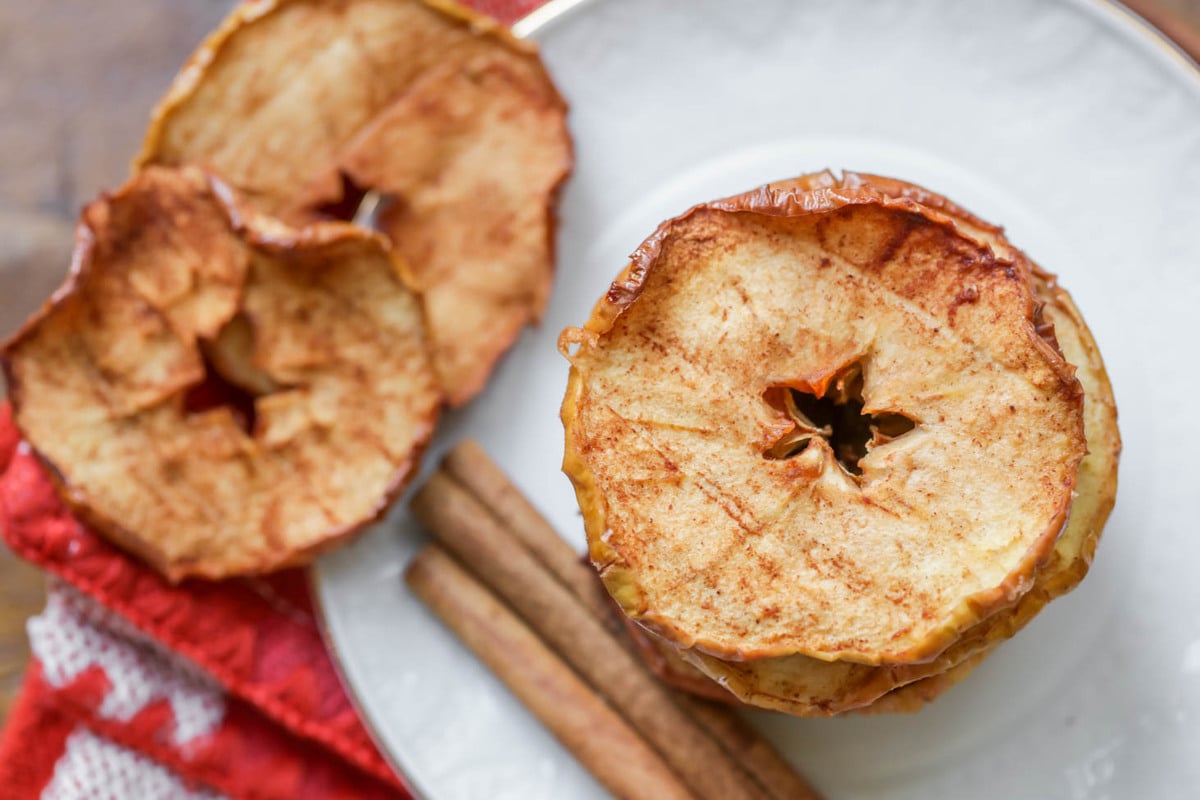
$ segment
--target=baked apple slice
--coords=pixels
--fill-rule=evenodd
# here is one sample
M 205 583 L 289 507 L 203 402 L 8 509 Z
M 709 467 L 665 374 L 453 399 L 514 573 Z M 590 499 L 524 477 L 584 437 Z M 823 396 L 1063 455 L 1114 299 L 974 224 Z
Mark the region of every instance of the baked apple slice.
M 552 284 L 556 194 L 573 161 L 564 105 L 532 44 L 515 39 L 502 26 L 451 3 L 411 0 L 266 0 L 239 5 L 191 58 L 156 111 L 137 164 L 198 163 L 215 172 L 260 209 L 295 224 L 330 215 L 350 220 L 366 191 L 383 197 L 375 223 L 409 264 L 427 306 L 433 364 L 448 403 L 461 405 L 481 389 L 495 364 L 524 326 L 540 318 Z
M 235 206 L 229 189 L 197 168 L 151 168 L 83 210 L 71 274 L 50 303 L 3 346 L 3 359 L 17 425 L 59 483 L 63 496 L 80 517 L 113 542 L 141 556 L 172 580 L 264 572 L 302 563 L 376 519 L 411 477 L 434 426 L 441 398 L 427 353 L 421 304 L 383 238 L 349 224 L 324 222 L 299 231 Z
M 1021 599 L 1063 529 L 1085 445 L 1081 386 L 1038 317 L 1030 263 L 1017 253 L 995 253 L 974 225 L 860 175 L 820 176 L 696 207 L 664 225 L 642 246 L 584 327 L 563 333 L 572 371 L 562 412 L 567 438 L 564 468 L 576 486 L 593 560 L 610 592 L 630 617 L 681 647 L 734 661 L 798 655 L 872 665 L 917 663 L 935 658 L 972 625 Z

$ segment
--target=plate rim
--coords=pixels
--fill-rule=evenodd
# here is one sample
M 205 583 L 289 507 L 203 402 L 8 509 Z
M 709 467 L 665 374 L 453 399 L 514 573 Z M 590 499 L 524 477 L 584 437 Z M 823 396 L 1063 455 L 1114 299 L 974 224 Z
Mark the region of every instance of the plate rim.
M 334 668 L 336 676 L 359 720 L 381 757 L 393 771 L 398 781 L 415 800 L 437 800 L 432 794 L 419 784 L 413 772 L 406 768 L 399 753 L 394 753 L 386 744 L 369 710 L 370 705 L 351 678 L 342 653 L 335 639 L 326 608 L 326 595 L 331 581 L 323 579 L 319 560 L 305 568 L 317 628 Z M 1120 0 L 1058 0 L 1085 9 L 1102 21 L 1106 19 L 1144 44 L 1157 50 L 1177 68 L 1194 77 L 1193 87 L 1200 96 L 1200 62 L 1194 59 L 1161 30 Z M 537 44 L 539 36 L 574 13 L 604 0 L 548 0 L 543 4 L 512 23 L 509 30 L 518 38 L 530 40 Z

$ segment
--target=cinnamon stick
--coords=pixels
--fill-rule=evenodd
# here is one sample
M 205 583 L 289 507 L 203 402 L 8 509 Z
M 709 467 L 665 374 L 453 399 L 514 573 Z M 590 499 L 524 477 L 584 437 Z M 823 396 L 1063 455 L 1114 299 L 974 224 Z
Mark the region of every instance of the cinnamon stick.
M 405 574 L 408 585 L 434 612 L 613 795 L 630 800 L 690 800 L 692 795 L 659 756 L 517 617 L 438 546 L 429 546 L 416 556 Z
M 613 604 L 591 567 L 581 561 L 578 555 L 476 442 L 466 439 L 448 453 L 442 467 L 486 507 L 556 579 L 577 596 L 594 616 L 605 622 L 613 618 Z M 775 800 L 820 800 L 820 795 L 778 752 L 774 747 L 733 709 L 720 706 L 672 689 L 670 694 L 678 705 L 702 727 Z M 625 641 L 619 622 L 612 632 Z
M 678 698 L 689 715 L 695 719 L 735 758 L 744 766 L 775 800 L 821 800 L 821 795 L 754 727 L 734 710 L 700 698 L 678 692 Z
M 555 579 L 476 498 L 443 470 L 434 474 L 414 497 L 411 506 L 416 517 L 434 534 L 438 541 L 515 610 L 538 635 L 602 695 L 658 752 L 695 795 L 706 800 L 731 800 L 735 798 L 768 798 L 767 793 L 672 700 L 667 690 L 642 668 L 640 661 L 623 648 L 572 592 Z
M 526 498 L 501 469 L 474 440 L 467 439 L 455 446 L 445 457 L 442 468 L 472 494 L 556 579 L 580 599 L 593 615 L 606 622 L 611 618 L 613 602 L 594 571 Z

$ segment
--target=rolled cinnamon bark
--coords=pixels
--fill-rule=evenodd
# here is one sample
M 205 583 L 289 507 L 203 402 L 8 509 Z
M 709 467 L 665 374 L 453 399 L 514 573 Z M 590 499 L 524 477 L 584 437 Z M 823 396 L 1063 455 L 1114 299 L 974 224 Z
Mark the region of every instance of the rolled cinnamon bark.
M 630 800 L 690 800 L 692 795 L 656 752 L 500 601 L 437 546 L 428 546 L 411 563 L 406 573 L 406 582 L 419 597 L 612 794 Z
M 732 756 L 744 766 L 775 800 L 821 800 L 821 796 L 793 766 L 748 722 L 733 709 L 715 704 L 714 702 L 679 693 L 678 698 L 687 713 L 703 726 L 721 745 Z
M 410 502 L 414 514 L 452 554 L 514 609 L 537 634 L 601 694 L 658 752 L 697 797 L 712 800 L 768 798 L 767 793 L 690 717 L 675 704 L 665 688 L 646 672 L 639 661 L 622 647 L 572 592 L 556 580 L 471 493 L 444 471 L 436 472 Z
M 446 456 L 442 465 L 444 470 L 475 497 L 556 579 L 578 597 L 588 610 L 597 618 L 624 644 L 626 640 L 615 605 L 593 570 L 528 500 L 499 467 L 474 440 L 467 439 L 455 446 Z
M 555 577 L 583 600 L 598 599 L 606 606 L 611 602 L 591 567 L 582 562 L 579 554 L 559 534 L 499 467 L 474 440 L 467 439 L 455 446 L 445 457 L 442 467 L 457 481 L 474 495 Z
M 468 439 L 455 446 L 445 457 L 443 468 L 478 500 L 557 580 L 574 593 L 592 614 L 606 623 L 620 615 L 594 572 L 509 479 L 503 471 L 475 441 Z M 669 693 L 682 709 L 705 729 L 714 740 L 775 800 L 820 800 L 820 795 L 778 752 L 774 747 L 733 709 L 719 706 L 672 689 Z M 619 621 L 609 629 L 621 642 L 629 641 Z

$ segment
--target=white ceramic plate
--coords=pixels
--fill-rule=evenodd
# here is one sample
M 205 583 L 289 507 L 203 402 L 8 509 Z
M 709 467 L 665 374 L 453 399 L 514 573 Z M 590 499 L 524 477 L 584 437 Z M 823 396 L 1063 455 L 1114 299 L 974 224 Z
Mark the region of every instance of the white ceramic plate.
M 542 327 L 525 335 L 472 408 L 449 419 L 430 458 L 466 434 L 476 437 L 560 529 L 582 548 L 582 527 L 569 484 L 559 471 L 563 438 L 557 412 L 568 370 L 554 343 L 563 326 L 581 323 L 630 253 L 657 223 L 697 202 L 827 166 L 890 174 L 923 184 L 1008 227 L 1010 238 L 1063 280 L 1087 315 L 1104 353 L 1117 395 L 1125 445 L 1118 502 L 1090 577 L 948 695 L 916 716 L 806 721 L 762 714 L 753 719 L 832 798 L 1183 798 L 1200 797 L 1200 482 L 1195 447 L 1200 370 L 1195 323 L 1200 312 L 1200 72 L 1121 8 L 1098 0 L 918 0 L 889 2 L 806 0 L 594 0 L 552 3 L 517 27 L 537 40 L 571 108 L 579 164 L 562 200 L 557 289 Z M 424 537 L 401 509 L 389 523 L 320 563 L 316 579 L 329 633 L 347 681 L 385 750 L 428 800 L 603 797 L 603 791 L 508 693 L 405 589 L 400 574 Z

